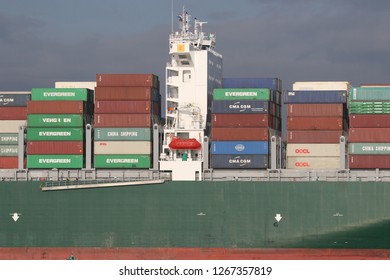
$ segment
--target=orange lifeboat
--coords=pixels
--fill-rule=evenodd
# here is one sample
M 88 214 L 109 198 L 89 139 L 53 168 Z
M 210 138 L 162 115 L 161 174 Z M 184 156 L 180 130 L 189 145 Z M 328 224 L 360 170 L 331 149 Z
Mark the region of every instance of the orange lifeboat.
M 182 139 L 178 137 L 173 137 L 172 141 L 170 142 L 169 147 L 174 150 L 198 150 L 201 148 L 201 144 L 194 138 L 186 139 Z

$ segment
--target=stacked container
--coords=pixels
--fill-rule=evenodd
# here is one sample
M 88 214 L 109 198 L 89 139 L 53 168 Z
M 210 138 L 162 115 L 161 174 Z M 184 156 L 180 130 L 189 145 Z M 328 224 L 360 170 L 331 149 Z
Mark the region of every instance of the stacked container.
M 224 84 L 225 88 L 219 89 L 214 89 L 212 108 L 212 124 L 211 135 L 212 139 L 211 152 L 211 167 L 217 169 L 264 169 L 269 167 L 269 142 L 272 135 L 280 135 L 281 125 L 281 120 L 280 116 L 281 112 L 281 83 L 279 79 L 258 78 L 256 79 L 224 79 Z
M 350 123 L 349 138 L 349 169 L 390 169 L 390 86 L 374 85 L 366 85 L 359 87 L 353 88 L 350 93 L 349 102 Z
M 49 169 L 56 168 L 79 169 L 84 167 L 85 159 L 85 124 L 91 122 L 93 106 L 93 91 L 85 88 L 74 88 L 70 89 L 52 88 L 34 88 L 32 91 L 32 101 L 28 102 L 27 131 L 27 168 L 36 169 Z
M 0 169 L 13 169 L 18 168 L 18 134 L 20 126 L 26 126 L 27 112 L 27 104 L 31 97 L 31 92 L 0 92 Z
M 287 105 L 287 150 L 286 152 L 288 169 L 340 169 L 341 165 L 340 137 L 344 135 L 348 125 L 348 115 L 346 112 L 347 94 L 350 87 L 349 82 L 294 82 L 292 91 L 288 91 L 285 96 L 285 102 Z
M 152 151 L 152 132 L 153 124 L 160 123 L 160 105 L 159 82 L 158 77 L 151 74 L 97 74 L 97 86 L 95 90 L 94 144 L 94 168 L 129 168 L 142 169 L 151 167 Z

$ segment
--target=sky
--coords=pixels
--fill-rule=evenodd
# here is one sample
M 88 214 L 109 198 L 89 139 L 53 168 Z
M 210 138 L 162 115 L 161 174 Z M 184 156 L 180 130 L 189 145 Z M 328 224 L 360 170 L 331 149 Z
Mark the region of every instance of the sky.
M 390 83 L 390 0 L 317 0 L 172 0 L 113 0 L 109 1 L 91 0 L 70 0 L 64 1 L 42 0 L 1 0 L 0 19 L 0 91 L 27 90 L 36 87 L 54 87 L 55 81 L 94 81 L 97 73 L 154 73 L 164 80 L 165 66 L 169 60 L 168 49 L 168 37 L 172 29 L 172 10 L 174 16 L 173 23 L 174 31 L 178 30 L 177 17 L 183 6 L 195 17 L 208 23 L 203 30 L 216 34 L 217 43 L 216 50 L 223 55 L 223 77 L 276 77 L 281 79 L 285 90 L 291 89 L 293 81 L 350 81 L 354 87 L 364 83 Z

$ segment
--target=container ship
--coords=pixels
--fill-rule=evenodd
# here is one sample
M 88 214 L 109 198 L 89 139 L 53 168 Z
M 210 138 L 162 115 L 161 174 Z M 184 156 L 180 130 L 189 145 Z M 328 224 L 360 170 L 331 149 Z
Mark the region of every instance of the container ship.
M 224 78 L 222 72 L 223 56 L 216 51 L 216 36 L 202 31 L 206 23 L 195 19 L 192 29 L 189 15 L 184 9 L 179 18 L 180 29 L 169 36 L 169 53 L 172 60 L 166 65 L 165 94 L 161 99 L 159 78 L 151 74 L 97 74 L 95 82 L 57 82 L 55 88 L 34 88 L 29 92 L 0 92 L 0 179 L 0 259 L 297 259 L 390 259 L 390 110 L 390 85 L 362 85 L 353 88 L 349 82 L 295 82 L 291 90 L 283 92 L 279 78 Z

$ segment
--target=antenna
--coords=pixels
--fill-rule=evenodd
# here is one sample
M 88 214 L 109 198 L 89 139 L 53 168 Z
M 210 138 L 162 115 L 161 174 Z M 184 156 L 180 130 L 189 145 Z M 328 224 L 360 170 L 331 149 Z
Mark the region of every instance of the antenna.
M 173 0 L 171 2 L 171 33 L 173 33 Z

